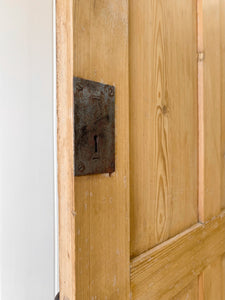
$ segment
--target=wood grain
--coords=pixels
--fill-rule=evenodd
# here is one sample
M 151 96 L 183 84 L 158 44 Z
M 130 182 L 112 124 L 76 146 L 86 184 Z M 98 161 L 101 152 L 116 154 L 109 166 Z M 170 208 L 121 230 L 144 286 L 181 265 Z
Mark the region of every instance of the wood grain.
M 56 48 L 57 52 L 57 126 L 58 124 L 57 137 L 58 165 L 58 186 L 59 208 L 59 265 L 60 287 L 60 299 L 67 300 L 75 300 L 75 221 L 74 214 L 75 210 L 74 203 L 74 196 L 73 157 L 73 121 L 72 117 L 73 113 L 73 89 L 72 85 L 73 73 L 73 40 L 72 29 L 73 25 L 72 16 L 72 1 L 57 0 L 56 3 L 56 28 L 57 44 Z
M 205 55 L 204 66 L 204 78 L 203 82 L 204 88 L 204 169 L 204 221 L 220 213 L 221 210 L 224 206 L 224 172 L 225 160 L 224 156 L 225 144 L 225 127 L 224 114 L 225 116 L 224 104 L 225 100 L 224 83 L 224 41 L 225 37 L 224 32 L 224 0 L 205 0 L 203 3 L 203 39 Z
M 224 292 L 224 284 L 223 277 L 224 275 L 223 256 L 221 256 L 214 261 L 206 267 L 203 274 L 204 280 L 204 287 L 203 292 L 204 290 L 204 295 L 203 299 L 205 300 L 209 300 L 214 299 L 222 300 L 225 295 L 223 294 Z
M 179 294 L 172 298 L 172 300 L 199 300 L 198 295 L 198 279 L 194 279 L 193 282 L 183 289 Z
M 198 167 L 199 165 L 198 172 L 198 215 L 199 221 L 203 222 L 205 217 L 204 206 L 204 201 L 205 191 L 204 187 L 205 181 L 205 152 L 204 145 L 205 147 L 204 140 L 204 83 L 203 85 L 204 77 L 204 60 L 205 56 L 203 40 L 203 0 L 197 0 L 197 22 L 198 44 Z
M 221 124 L 222 132 L 221 139 L 222 149 L 221 153 L 222 157 L 221 166 L 221 179 L 222 177 L 221 186 L 222 190 L 221 194 L 222 198 L 221 207 L 223 209 L 225 209 L 225 0 L 221 0 L 220 7 L 220 11 L 221 17 L 220 15 L 221 25 L 220 31 L 221 41 L 221 66 L 220 64 L 221 70 L 221 98 L 222 96 L 221 103 L 221 120 L 222 120 Z M 225 298 L 225 294 L 224 292 L 224 296 Z
M 60 297 L 64 300 L 87 299 L 130 299 L 130 279 L 132 299 L 197 299 L 224 298 L 225 284 L 225 212 L 217 216 L 225 206 L 225 0 L 169 0 L 130 0 L 128 9 L 128 0 L 73 0 L 67 1 L 57 0 L 57 64 L 58 158 L 60 270 Z M 72 80 L 73 75 L 114 85 L 116 89 L 116 172 L 112 174 L 97 175 L 73 178 L 73 113 Z M 198 217 L 197 204 L 199 196 L 199 220 L 206 224 L 196 224 Z M 198 61 L 197 69 L 197 51 L 201 52 Z M 196 25 L 198 8 L 198 31 Z M 129 19 L 129 42 L 128 37 L 128 15 Z M 203 51 L 206 59 L 201 59 Z M 131 213 L 129 209 L 129 199 L 131 203 Z M 216 277 L 216 283 L 211 281 Z
M 200 201 L 200 220 L 203 222 L 219 213 L 225 206 L 225 113 L 225 22 L 225 0 L 219 0 L 213 1 L 209 0 L 205 0 L 202 4 L 202 43 L 205 54 L 205 60 L 201 62 L 203 71 L 199 78 L 202 83 L 203 96 L 204 105 L 202 105 L 202 123 L 204 124 L 202 133 L 203 135 L 202 156 L 203 162 L 200 171 L 200 179 L 202 183 L 199 190 L 202 190 Z M 219 258 L 206 268 L 200 276 L 201 277 L 199 294 L 201 299 L 224 299 L 224 294 L 225 284 L 224 277 L 225 267 L 221 258 Z
M 225 211 L 222 214 L 214 218 L 205 224 L 199 224 L 195 225 L 186 231 L 167 241 L 134 259 L 131 262 L 131 289 L 133 299 L 170 299 L 175 296 L 185 288 L 189 284 L 212 262 L 218 257 L 224 254 L 225 250 Z
M 197 64 L 196 1 L 173 0 L 169 1 L 155 0 L 143 0 L 137 1 L 131 0 L 129 12 L 130 16 L 129 29 L 130 40 L 129 44 L 130 78 L 130 177 L 131 199 L 131 256 L 134 257 L 175 235 L 197 222 L 198 215 L 197 208 L 197 187 L 198 181 L 197 176 L 198 172 L 197 153 L 198 112 L 197 99 Z
M 204 300 L 204 279 L 203 272 L 199 274 L 198 279 L 198 288 L 199 300 Z
M 222 300 L 225 300 L 225 255 L 223 255 L 222 260 L 222 278 L 221 276 L 222 284 L 222 293 L 223 297 L 222 295 Z
M 76 251 L 77 299 L 128 299 L 130 291 L 129 268 L 129 141 L 129 105 L 128 70 L 128 0 L 92 0 L 82 1 L 74 0 L 74 75 L 99 82 L 115 85 L 116 91 L 115 105 L 116 113 L 115 127 L 116 137 L 116 172 L 109 176 L 109 174 L 86 176 L 75 179 L 76 227 Z

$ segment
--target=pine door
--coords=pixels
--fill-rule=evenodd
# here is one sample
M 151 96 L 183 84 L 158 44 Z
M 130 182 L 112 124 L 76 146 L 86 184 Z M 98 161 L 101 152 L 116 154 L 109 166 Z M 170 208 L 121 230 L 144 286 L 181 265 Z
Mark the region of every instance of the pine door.
M 225 0 L 58 0 L 56 5 L 57 13 L 57 86 L 58 108 L 58 158 L 60 267 L 60 300 L 164 299 L 225 300 L 225 85 Z M 73 177 L 73 76 L 114 85 L 116 90 L 115 106 L 116 168 L 115 173 Z

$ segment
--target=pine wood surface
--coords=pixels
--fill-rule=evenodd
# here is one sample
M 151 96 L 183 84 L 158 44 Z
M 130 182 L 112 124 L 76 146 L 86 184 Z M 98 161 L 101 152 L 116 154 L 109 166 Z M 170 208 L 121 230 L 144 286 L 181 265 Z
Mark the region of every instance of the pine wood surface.
M 225 186 L 224 181 L 225 159 L 224 155 L 225 153 L 225 120 L 225 87 L 224 83 L 225 65 L 225 49 L 224 45 L 225 41 L 225 29 L 224 25 L 225 7 L 225 0 L 203 0 L 203 45 L 205 54 L 203 79 L 204 99 L 203 113 L 204 123 L 204 206 L 203 221 L 211 218 L 220 213 L 221 209 L 224 208 L 224 195 Z
M 203 274 L 204 280 L 203 286 L 203 290 L 204 300 L 218 299 L 221 300 L 225 299 L 224 288 L 224 273 L 225 271 L 223 263 L 224 256 L 220 256 L 206 267 Z
M 198 216 L 197 202 L 198 166 L 197 158 L 198 154 L 197 139 L 198 128 L 197 80 L 197 64 L 196 1 L 184 1 L 176 0 L 168 1 L 130 0 L 129 30 L 130 80 L 130 167 L 131 209 L 131 256 L 134 257 L 186 229 L 197 222 Z
M 217 215 L 225 206 L 225 83 L 225 0 L 200 0 L 199 16 L 200 28 L 199 51 L 204 52 L 204 59 L 199 64 L 199 84 L 201 88 L 202 96 L 199 100 L 201 101 L 200 109 L 201 115 L 201 120 L 200 135 L 203 139 L 200 139 L 200 152 L 199 159 L 201 160 L 200 169 L 200 190 L 199 199 L 200 200 L 199 213 L 200 221 L 204 222 Z M 225 295 L 225 282 L 224 278 L 225 266 L 221 257 L 220 257 L 205 269 L 200 276 L 199 295 L 200 300 L 213 299 L 224 299 Z
M 131 261 L 131 289 L 133 299 L 170 299 L 181 291 L 189 284 L 212 262 L 219 256 L 223 255 L 225 251 L 225 212 L 224 212 L 205 224 L 199 224 L 195 225 L 184 232 L 139 256 Z M 222 281 L 222 277 L 219 277 Z
M 213 299 L 224 300 L 225 290 L 225 215 L 222 211 L 225 207 L 225 0 L 129 0 L 73 0 L 66 1 L 58 0 L 56 4 L 57 12 L 57 67 L 58 155 L 60 274 L 60 296 L 61 300 L 118 299 L 198 299 Z M 73 178 L 73 102 L 72 75 L 116 86 L 116 172 L 111 175 L 95 175 Z
M 56 15 L 57 59 L 57 128 L 58 174 L 58 187 L 59 209 L 59 263 L 60 285 L 60 299 L 67 300 L 75 300 L 75 286 L 76 282 L 75 275 L 75 218 L 74 195 L 73 184 L 74 180 L 73 173 L 73 121 L 72 117 L 73 113 L 73 89 L 72 85 L 73 73 L 73 40 L 72 29 L 73 25 L 72 12 L 72 1 L 57 0 L 56 5 Z
M 115 110 L 116 114 L 115 124 L 116 144 L 116 172 L 112 174 L 94 175 L 75 178 L 76 232 L 76 253 L 77 299 L 128 299 L 130 291 L 129 270 L 129 153 L 129 100 L 128 77 L 128 2 L 124 0 L 78 1 L 74 0 L 74 76 L 101 82 L 115 86 L 116 92 Z
M 171 299 L 173 300 L 199 300 L 199 296 L 198 283 L 198 278 L 195 279 L 177 295 L 176 296 Z

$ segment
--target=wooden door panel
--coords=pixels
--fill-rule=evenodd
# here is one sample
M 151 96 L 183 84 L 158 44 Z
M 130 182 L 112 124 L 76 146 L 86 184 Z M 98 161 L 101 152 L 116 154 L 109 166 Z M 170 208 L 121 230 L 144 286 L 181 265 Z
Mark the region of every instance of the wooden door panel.
M 208 265 L 225 252 L 225 211 L 222 214 L 214 218 L 209 222 L 205 224 L 196 224 L 187 230 L 152 249 L 131 260 L 131 291 L 134 299 L 161 299 L 170 299 L 175 296 L 187 286 L 198 276 L 199 276 Z
M 197 117 L 197 68 L 196 1 L 176 0 L 169 1 L 157 0 L 153 1 L 145 0 L 138 1 L 130 0 L 130 21 L 129 25 L 130 35 L 129 56 L 130 64 L 130 162 L 131 214 L 131 256 L 133 257 L 164 241 L 196 223 L 198 218 L 197 203 L 197 151 L 198 147 L 197 134 L 198 130 Z
M 225 0 L 62 0 L 57 0 L 57 26 L 58 158 L 60 211 L 60 300 L 115 300 L 136 299 L 140 300 L 197 299 L 225 300 L 225 104 Z M 116 172 L 112 174 L 93 175 L 80 177 L 73 177 L 73 104 L 72 75 L 116 86 Z

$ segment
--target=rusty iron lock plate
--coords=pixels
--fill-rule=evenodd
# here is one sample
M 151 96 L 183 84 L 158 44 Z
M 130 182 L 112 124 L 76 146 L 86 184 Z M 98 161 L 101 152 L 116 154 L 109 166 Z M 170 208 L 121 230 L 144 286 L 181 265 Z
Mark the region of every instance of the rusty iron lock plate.
M 115 87 L 113 86 L 100 83 L 75 77 L 73 80 L 74 104 L 74 164 L 75 162 L 74 170 L 75 176 L 87 175 L 90 174 L 111 173 L 115 171 Z

